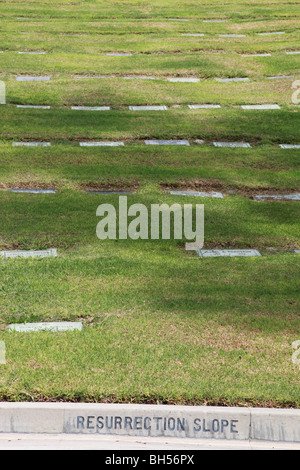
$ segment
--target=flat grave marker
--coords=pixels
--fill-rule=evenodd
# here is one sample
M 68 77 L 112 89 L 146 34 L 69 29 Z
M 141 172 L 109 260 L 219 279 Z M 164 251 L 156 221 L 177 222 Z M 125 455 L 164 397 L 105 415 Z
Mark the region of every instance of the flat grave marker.
M 47 52 L 31 51 L 18 51 L 18 54 L 25 54 L 40 55 L 45 55 L 46 53 Z
M 296 55 L 300 54 L 300 51 L 287 51 L 286 54 L 289 55 Z
M 109 147 L 124 146 L 124 142 L 113 142 L 103 141 L 101 142 L 80 142 L 79 146 L 80 145 L 82 147 Z
M 83 326 L 82 322 L 73 322 L 63 321 L 61 322 L 49 322 L 21 323 L 9 324 L 9 331 L 26 332 L 32 333 L 30 332 L 47 331 L 60 332 L 69 331 L 82 330 Z
M 300 193 L 296 193 L 294 194 L 276 195 L 272 194 L 266 195 L 268 194 L 262 195 L 256 195 L 254 196 L 254 200 L 259 201 L 278 200 L 283 200 L 288 201 L 286 200 L 296 201 L 300 201 Z
M 156 77 L 152 76 L 123 76 L 125 77 L 120 77 L 120 78 L 128 80 L 133 80 L 137 79 L 137 80 L 141 79 L 142 80 L 156 80 Z
M 17 108 L 28 109 L 51 109 L 51 107 L 50 106 L 40 105 L 17 105 Z
M 201 257 L 242 257 L 261 256 L 260 252 L 258 250 L 252 249 L 223 249 L 225 250 L 219 249 L 204 250 L 200 249 L 202 250 L 196 250 L 197 254 Z
M 256 53 L 254 54 L 242 54 L 243 57 L 271 57 L 271 53 Z
M 17 78 L 16 76 L 16 81 L 22 82 L 37 81 L 50 81 L 50 77 L 48 76 L 18 76 Z
M 219 192 L 209 192 L 189 191 L 183 191 L 173 190 L 169 192 L 172 195 L 188 196 L 203 197 L 222 198 L 224 198 L 223 194 Z
M 281 76 L 268 76 L 267 78 L 268 80 L 272 80 L 283 79 L 294 78 L 294 76 L 292 75 L 283 75 Z
M 189 146 L 190 144 L 188 140 L 145 140 L 145 144 L 148 145 L 178 145 Z
M 220 105 L 208 104 L 201 104 L 199 105 L 188 105 L 189 109 L 220 109 L 221 107 Z
M 111 77 L 106 76 L 75 76 L 72 78 L 79 79 L 107 79 Z
M 167 110 L 167 106 L 147 105 L 145 106 L 129 106 L 129 110 L 136 111 L 163 111 Z
M 245 78 L 216 78 L 216 79 L 219 83 L 223 83 L 238 82 L 250 82 L 250 79 L 247 77 L 243 77 Z
M 249 143 L 239 142 L 213 142 L 213 145 L 218 148 L 221 147 L 238 148 L 251 148 L 251 146 Z
M 131 194 L 131 191 L 121 190 L 87 190 L 86 193 L 91 194 L 99 194 L 103 195 L 118 194 Z
M 13 142 L 13 144 L 12 145 L 16 147 L 20 146 L 33 147 L 50 147 L 51 145 L 51 143 L 49 142 Z
M 56 257 L 57 255 L 57 250 L 53 248 L 54 249 L 38 250 L 18 250 L 4 251 L 0 251 L 0 257 L 7 258 L 14 258 L 18 257 L 27 258 L 36 257 L 40 258 L 49 257 Z
M 300 149 L 300 144 L 280 144 L 280 147 L 283 149 Z
M 168 78 L 166 79 L 170 82 L 174 82 L 191 83 L 199 83 L 200 81 L 200 79 L 196 78 Z
M 247 110 L 277 110 L 281 109 L 279 105 L 275 104 L 260 104 L 256 105 L 241 105 L 242 109 Z
M 224 38 L 243 38 L 247 36 L 243 34 L 242 34 L 220 34 L 219 37 Z
M 106 53 L 107 56 L 114 56 L 118 57 L 125 56 L 131 56 L 134 54 L 130 53 Z
M 19 193 L 24 193 L 41 194 L 52 194 L 56 193 L 56 190 L 52 189 L 9 189 L 10 192 Z
M 198 37 L 201 37 L 206 36 L 202 33 L 182 33 L 182 36 Z
M 94 107 L 88 106 L 72 106 L 71 108 L 72 110 L 87 111 L 106 111 L 110 110 L 110 107 L 106 106 L 98 106 Z
M 261 36 L 276 35 L 282 35 L 286 33 L 281 31 L 280 31 L 278 32 L 267 32 L 259 33 L 257 34 Z

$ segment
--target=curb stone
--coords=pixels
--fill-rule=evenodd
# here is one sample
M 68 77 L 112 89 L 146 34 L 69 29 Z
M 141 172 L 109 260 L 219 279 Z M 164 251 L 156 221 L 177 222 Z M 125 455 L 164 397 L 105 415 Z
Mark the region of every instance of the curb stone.
M 256 440 L 280 442 L 300 442 L 300 409 L 282 409 L 194 406 L 160 405 L 127 404 L 63 403 L 37 403 L 1 402 L 0 407 L 0 433 L 33 433 L 56 434 L 88 434 L 130 436 L 151 437 L 169 437 L 209 439 L 242 440 Z

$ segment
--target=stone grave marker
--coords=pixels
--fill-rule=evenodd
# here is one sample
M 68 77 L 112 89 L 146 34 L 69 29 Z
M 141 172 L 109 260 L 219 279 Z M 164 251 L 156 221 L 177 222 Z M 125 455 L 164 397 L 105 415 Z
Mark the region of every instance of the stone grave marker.
M 224 198 L 223 194 L 219 192 L 209 192 L 189 191 L 183 191 L 173 190 L 169 192 L 171 193 L 169 194 L 173 195 L 188 196 L 205 197 L 220 198 Z
M 247 36 L 243 34 L 242 34 L 220 34 L 219 37 L 226 38 L 243 38 Z
M 86 193 L 93 194 L 100 194 L 104 195 L 117 194 L 131 194 L 131 191 L 129 191 L 123 190 L 125 191 L 119 190 L 87 190 Z
M 167 108 L 166 106 L 148 105 L 146 106 L 129 106 L 129 110 L 136 111 L 163 111 L 167 110 Z
M 188 105 L 189 109 L 220 109 L 221 107 L 220 105 L 208 104 L 201 104 L 199 105 Z
M 174 82 L 191 83 L 199 83 L 200 81 L 200 79 L 194 78 L 179 78 L 175 77 L 177 78 L 168 78 L 167 81 L 176 83 Z
M 223 249 L 225 250 L 219 249 L 204 250 L 200 249 L 202 250 L 196 250 L 197 254 L 201 257 L 242 257 L 261 256 L 260 252 L 258 250 L 252 249 Z
M 52 108 L 50 106 L 38 105 L 17 105 L 17 108 L 28 109 L 48 109 Z
M 283 149 L 300 149 L 300 145 L 298 144 L 280 144 L 280 147 Z
M 71 108 L 72 110 L 87 111 L 105 111 L 110 110 L 110 107 L 106 106 L 98 106 L 94 107 L 88 106 L 72 106 Z
M 130 53 L 106 53 L 107 56 L 114 56 L 118 57 L 125 56 L 131 56 L 134 54 Z
M 251 148 L 251 146 L 249 143 L 239 142 L 213 142 L 213 145 L 216 147 L 221 147 L 238 148 Z
M 82 330 L 84 325 L 80 322 L 74 322 L 63 321 L 59 322 L 49 322 L 21 323 L 9 324 L 9 331 L 23 332 L 27 332 L 32 333 L 30 332 L 47 331 L 60 332 L 69 331 Z
M 279 105 L 275 104 L 260 104 L 256 105 L 241 105 L 242 109 L 247 110 L 277 110 L 281 109 Z
M 32 76 L 18 76 L 17 78 L 16 76 L 16 81 L 22 82 L 35 81 L 50 81 L 50 77 L 48 76 L 36 76 L 38 77 Z
M 25 258 L 36 257 L 42 258 L 47 257 L 56 257 L 57 255 L 57 250 L 53 248 L 52 249 L 38 250 L 20 250 L 4 251 L 0 251 L 0 257 L 7 258 L 12 258 L 21 257 Z
M 300 193 L 296 193 L 294 194 L 276 195 L 272 194 L 266 195 L 268 194 L 260 195 L 256 195 L 254 196 L 254 200 L 259 201 L 278 200 L 283 200 L 300 201 Z
M 51 143 L 49 142 L 13 142 L 13 144 L 12 145 L 16 147 L 20 146 L 33 147 L 50 147 L 51 145 Z
M 18 193 L 24 193 L 41 194 L 55 194 L 56 192 L 56 190 L 52 189 L 11 189 L 8 191 Z
M 80 145 L 82 147 L 109 147 L 124 146 L 124 142 L 113 142 L 103 141 L 101 142 L 80 142 L 79 146 Z
M 261 36 L 276 35 L 282 35 L 286 33 L 281 31 L 280 31 L 278 32 L 267 32 L 259 33 L 257 34 Z
M 145 144 L 148 145 L 179 145 L 188 146 L 190 145 L 189 141 L 185 140 L 145 140 Z
M 267 79 L 272 80 L 283 79 L 294 78 L 294 76 L 292 75 L 284 75 L 280 76 L 268 76 Z
M 216 79 L 219 83 L 223 83 L 238 82 L 248 82 L 251 80 L 247 77 L 243 77 L 245 78 L 216 78 Z

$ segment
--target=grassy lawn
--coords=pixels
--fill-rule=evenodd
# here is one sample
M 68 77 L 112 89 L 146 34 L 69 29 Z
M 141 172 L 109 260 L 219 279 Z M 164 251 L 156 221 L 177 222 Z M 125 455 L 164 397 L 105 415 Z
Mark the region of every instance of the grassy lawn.
M 0 364 L 0 400 L 166 403 L 284 407 L 300 408 L 299 367 L 292 362 L 292 343 L 299 338 L 299 255 L 291 250 L 299 249 L 299 201 L 254 201 L 254 194 L 299 194 L 299 150 L 281 150 L 279 143 L 300 143 L 299 106 L 291 102 L 293 80 L 299 79 L 300 57 L 285 52 L 299 50 L 299 5 L 286 2 L 245 3 L 235 0 L 226 5 L 215 2 L 153 0 L 150 4 L 136 0 L 129 2 L 88 1 L 84 3 L 49 0 L 18 4 L 1 2 L 0 79 L 6 83 L 6 105 L 0 105 L 0 251 L 57 248 L 59 257 L 40 259 L 0 259 L 0 340 L 6 343 L 6 364 Z M 104 202 L 118 207 L 118 195 L 85 194 L 87 189 L 131 190 L 127 204 L 143 203 L 149 210 L 152 204 L 205 204 L 205 249 L 258 249 L 263 256 L 244 258 L 202 258 L 184 249 L 185 240 L 98 240 L 96 208 Z M 8 324 L 45 321 L 82 321 L 83 331 L 22 333 L 8 331 Z M 224 199 L 169 195 L 169 189 L 223 192 Z M 144 139 L 189 139 L 190 147 L 144 145 Z M 88 140 L 125 141 L 124 147 L 80 148 L 79 142 Z M 56 194 L 18 194 L 8 191 L 13 188 L 56 188 Z M 244 111 L 241 104 L 280 104 L 280 111 Z M 169 110 L 160 112 L 128 111 L 128 105 L 166 105 Z M 253 148 L 215 148 L 212 141 L 249 142 Z M 13 147 L 14 141 L 44 141 L 53 144 L 48 148 Z M 19 75 L 50 76 L 50 82 L 16 82 Z M 111 106 L 111 111 L 99 112 L 70 110 L 72 106 Z M 200 77 L 200 83 L 170 83 L 167 77 Z M 220 104 L 222 109 L 190 110 L 188 104 Z M 249 82 L 218 83 L 217 77 L 249 77 Z M 122 76 L 154 76 L 156 80 L 122 80 Z M 51 105 L 49 110 L 16 108 L 20 105 Z M 245 57 L 241 54 L 269 52 L 271 57 Z M 131 57 L 106 56 L 110 52 L 133 52 Z M 45 51 L 45 55 L 18 54 L 18 51 Z M 285 35 L 261 36 L 257 33 L 285 31 Z M 244 38 L 222 38 L 219 34 L 244 34 Z M 295 78 L 267 80 L 274 75 L 291 75 Z M 82 76 L 107 76 L 103 79 L 78 79 Z M 182 35 L 204 33 L 203 37 Z

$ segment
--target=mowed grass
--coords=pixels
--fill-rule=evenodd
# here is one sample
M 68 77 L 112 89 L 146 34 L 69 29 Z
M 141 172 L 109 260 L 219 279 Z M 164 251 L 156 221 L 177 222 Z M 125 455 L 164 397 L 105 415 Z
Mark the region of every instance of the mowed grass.
M 300 141 L 299 113 L 295 113 L 288 109 L 265 111 L 247 111 L 239 109 L 211 110 L 196 110 L 191 112 L 187 109 L 171 109 L 167 112 L 115 110 L 99 112 L 90 111 L 80 112 L 68 109 L 54 110 L 46 110 L 19 109 L 4 106 L 0 108 L 1 129 L 2 139 L 8 141 L 19 140 L 56 141 L 112 140 L 175 139 L 181 138 L 186 139 L 206 139 L 210 141 L 221 139 L 228 141 L 243 141 L 262 144 L 273 143 L 296 143 Z
M 246 5 L 238 0 L 226 5 L 186 0 L 181 2 L 153 0 L 150 4 L 136 0 L 114 3 L 105 1 L 69 3 L 52 1 L 21 4 L 1 3 L 0 79 L 6 81 L 7 105 L 0 106 L 0 250 L 58 248 L 58 257 L 41 259 L 0 259 L 0 339 L 6 345 L 6 364 L 0 364 L 0 400 L 167 403 L 299 407 L 299 367 L 292 362 L 292 343 L 299 338 L 299 254 L 291 251 L 299 248 L 299 201 L 253 201 L 253 194 L 269 193 L 282 194 L 299 192 L 299 150 L 280 150 L 278 143 L 300 143 L 298 106 L 291 102 L 292 84 L 299 74 L 299 56 L 287 56 L 284 52 L 299 49 L 299 4 L 264 2 Z M 252 248 L 260 250 L 262 257 L 240 258 L 202 258 L 184 249 L 185 240 L 98 240 L 96 208 L 104 202 L 118 208 L 118 195 L 85 194 L 86 189 L 131 189 L 127 204 L 143 203 L 151 212 L 151 204 L 204 204 L 205 222 L 204 248 Z M 79 332 L 21 334 L 7 330 L 11 322 L 82 321 L 84 328 Z M 168 194 L 171 188 L 223 192 L 224 199 L 175 196 Z M 113 148 L 80 148 L 80 140 L 124 140 L 126 146 Z M 190 139 L 191 147 L 145 146 L 143 139 Z M 279 103 L 282 110 L 258 112 L 240 110 L 240 104 Z M 251 142 L 252 149 L 213 148 L 213 140 Z M 127 105 L 164 104 L 170 108 L 164 112 L 131 112 Z M 56 188 L 56 195 L 10 193 L 9 188 Z M 16 83 L 17 75 L 51 75 L 50 83 Z M 12 147 L 12 141 L 51 141 L 51 148 Z M 111 106 L 111 112 L 71 111 L 70 105 Z M 167 83 L 169 76 L 201 77 L 200 83 Z M 252 82 L 224 84 L 216 82 L 215 77 L 248 77 Z M 221 103 L 219 110 L 189 110 L 187 104 Z M 51 105 L 51 110 L 17 109 L 15 104 Z M 108 51 L 132 51 L 133 57 L 106 57 Z M 158 80 L 121 80 L 125 76 L 154 75 Z M 246 58 L 241 53 L 272 52 L 272 57 Z M 108 79 L 75 79 L 75 75 L 108 75 Z M 48 52 L 40 57 L 15 53 L 35 50 Z M 269 81 L 265 77 L 286 74 L 296 78 Z M 286 31 L 282 36 L 259 36 L 257 32 Z M 222 33 L 246 34 L 246 38 L 219 38 Z M 183 33 L 205 33 L 205 37 L 183 37 Z M 204 23 L 205 19 L 225 19 L 225 23 Z M 16 20 L 21 16 L 34 18 L 30 20 Z M 199 146 L 194 139 L 206 140 Z M 189 19 L 185 23 L 171 19 Z

